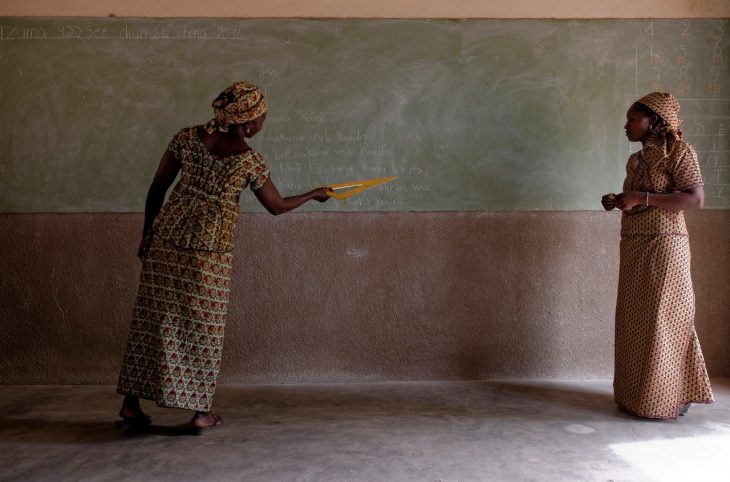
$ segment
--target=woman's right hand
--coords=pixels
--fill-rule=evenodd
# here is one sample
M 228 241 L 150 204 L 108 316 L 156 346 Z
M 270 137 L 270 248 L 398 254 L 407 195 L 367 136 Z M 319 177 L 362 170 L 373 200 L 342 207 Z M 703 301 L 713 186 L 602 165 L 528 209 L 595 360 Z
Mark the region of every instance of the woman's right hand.
M 320 202 L 324 202 L 329 201 L 330 197 L 328 193 L 329 189 L 325 187 L 322 187 L 315 189 L 309 193 L 311 194 L 313 199 L 318 201 Z
M 601 197 L 601 202 L 605 210 L 610 211 L 616 208 L 616 196 L 614 193 L 610 193 L 605 195 Z
M 314 200 L 322 202 L 327 201 L 330 197 L 327 193 L 327 188 L 323 187 L 317 188 L 299 195 L 282 198 L 277 189 L 273 181 L 269 178 L 265 182 L 263 186 L 254 191 L 255 196 L 271 215 L 279 215 L 290 211 L 297 208 L 307 201 Z

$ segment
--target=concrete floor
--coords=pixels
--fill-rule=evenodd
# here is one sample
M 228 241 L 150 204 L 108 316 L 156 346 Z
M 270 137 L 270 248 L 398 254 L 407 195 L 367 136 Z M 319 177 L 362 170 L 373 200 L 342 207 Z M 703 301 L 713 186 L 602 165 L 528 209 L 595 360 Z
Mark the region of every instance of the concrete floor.
M 618 411 L 613 404 L 610 381 L 574 381 L 408 382 L 410 383 L 222 386 L 216 395 L 216 412 L 224 416 L 225 424 L 197 436 L 190 435 L 185 425 L 191 413 L 144 405 L 155 421 L 149 433 L 128 435 L 113 424 L 121 399 L 110 386 L 0 386 L 0 480 L 138 480 L 213 481 L 365 480 L 369 481 L 558 480 L 622 481 L 669 480 L 727 480 L 730 469 L 730 379 L 712 381 L 717 403 L 707 406 L 693 406 L 688 415 L 676 421 L 644 421 Z

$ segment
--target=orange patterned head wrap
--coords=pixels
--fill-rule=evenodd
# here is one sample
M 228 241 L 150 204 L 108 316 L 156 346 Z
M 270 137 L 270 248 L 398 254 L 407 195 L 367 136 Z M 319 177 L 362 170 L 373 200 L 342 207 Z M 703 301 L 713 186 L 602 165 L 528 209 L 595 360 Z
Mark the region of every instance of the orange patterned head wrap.
M 206 124 L 206 130 L 210 133 L 216 130 L 224 132 L 228 132 L 228 126 L 232 124 L 241 124 L 259 117 L 265 113 L 269 105 L 258 87 L 246 81 L 240 81 L 233 84 L 221 92 L 212 103 L 215 117 Z
M 660 116 L 667 123 L 667 131 L 672 133 L 677 137 L 681 138 L 681 133 L 680 129 L 681 121 L 678 116 L 680 109 L 679 101 L 670 93 L 653 92 L 639 99 L 637 102 L 647 107 Z

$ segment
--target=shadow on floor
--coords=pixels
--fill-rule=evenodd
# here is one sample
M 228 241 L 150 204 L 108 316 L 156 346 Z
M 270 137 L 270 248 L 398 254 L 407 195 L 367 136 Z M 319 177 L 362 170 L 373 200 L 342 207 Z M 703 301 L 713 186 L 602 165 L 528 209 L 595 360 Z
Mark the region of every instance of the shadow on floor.
M 132 430 L 121 427 L 120 422 L 74 421 L 62 421 L 47 419 L 34 419 L 12 420 L 5 419 L 0 421 L 0 437 L 7 442 L 34 444 L 92 444 L 117 443 L 126 439 L 133 439 L 153 435 L 173 437 L 184 436 L 195 436 L 200 434 L 186 423 L 172 426 L 152 425 L 142 430 Z
M 446 423 L 461 420 L 484 422 L 520 419 L 542 422 L 559 422 L 580 420 L 595 422 L 636 418 L 617 409 L 607 384 L 573 382 L 569 383 L 544 381 L 483 381 L 479 382 L 428 382 L 292 385 L 267 385 L 221 386 L 216 395 L 215 410 L 232 423 L 231 429 L 238 430 L 241 424 L 283 425 L 296 424 L 335 426 L 339 423 L 364 425 L 376 420 Z M 85 394 L 88 400 L 96 400 L 95 414 L 110 413 L 109 421 L 99 419 L 75 421 L 61 409 L 47 410 L 51 407 L 75 406 L 60 393 L 54 402 L 52 395 L 37 399 L 33 396 L 23 397 L 26 407 L 22 413 L 6 412 L 0 419 L 0 438 L 24 443 L 61 444 L 74 443 L 89 444 L 108 443 L 149 436 L 184 437 L 198 434 L 187 423 L 189 412 L 157 408 L 150 402 L 143 402 L 143 408 L 153 416 L 154 424 L 144 431 L 123 430 L 113 422 L 118 400 L 95 387 Z
M 483 382 L 456 382 L 334 385 L 227 387 L 234 392 L 240 389 L 239 396 L 217 395 L 216 408 L 223 412 L 244 412 L 249 416 L 272 416 L 276 414 L 327 419 L 376 416 L 381 417 L 467 417 L 488 419 L 516 416 L 533 418 L 537 420 L 559 420 L 566 417 L 573 419 L 577 414 L 593 420 L 623 419 L 628 417 L 614 403 L 612 393 L 598 387 L 577 387 L 577 382 L 569 385 L 548 382 L 487 381 Z
M 532 406 L 536 403 L 545 406 L 545 410 L 556 413 L 564 412 L 572 417 L 577 413 L 585 414 L 604 419 L 619 418 L 629 418 L 626 413 L 622 412 L 614 402 L 613 394 L 604 390 L 584 386 L 579 388 L 574 385 L 554 384 L 547 382 L 509 381 L 487 382 L 494 387 L 498 387 L 499 392 L 508 400 L 523 399 L 528 406 Z

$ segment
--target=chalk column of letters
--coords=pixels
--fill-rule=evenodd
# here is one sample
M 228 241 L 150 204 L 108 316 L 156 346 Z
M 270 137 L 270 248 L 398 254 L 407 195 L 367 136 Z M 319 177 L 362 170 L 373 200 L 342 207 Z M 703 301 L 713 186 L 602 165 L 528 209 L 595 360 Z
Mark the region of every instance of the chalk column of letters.
M 682 107 L 680 116 L 683 120 L 682 130 L 685 139 L 696 148 L 705 184 L 706 207 L 730 208 L 730 115 L 706 116 L 712 104 L 722 103 L 724 108 L 730 101 L 727 86 L 723 86 L 720 80 L 721 75 L 727 67 L 722 46 L 726 32 L 725 24 L 720 22 L 710 31 L 698 31 L 690 20 L 685 20 L 677 31 L 659 31 L 654 22 L 650 22 L 644 31 L 645 36 L 642 41 L 644 49 L 643 55 L 637 50 L 636 94 L 641 95 L 646 88 L 642 90 L 641 73 L 649 72 L 648 90 L 673 92 L 678 98 Z M 693 35 L 706 39 L 702 50 L 689 50 L 687 42 Z M 709 65 L 698 61 L 710 58 Z

